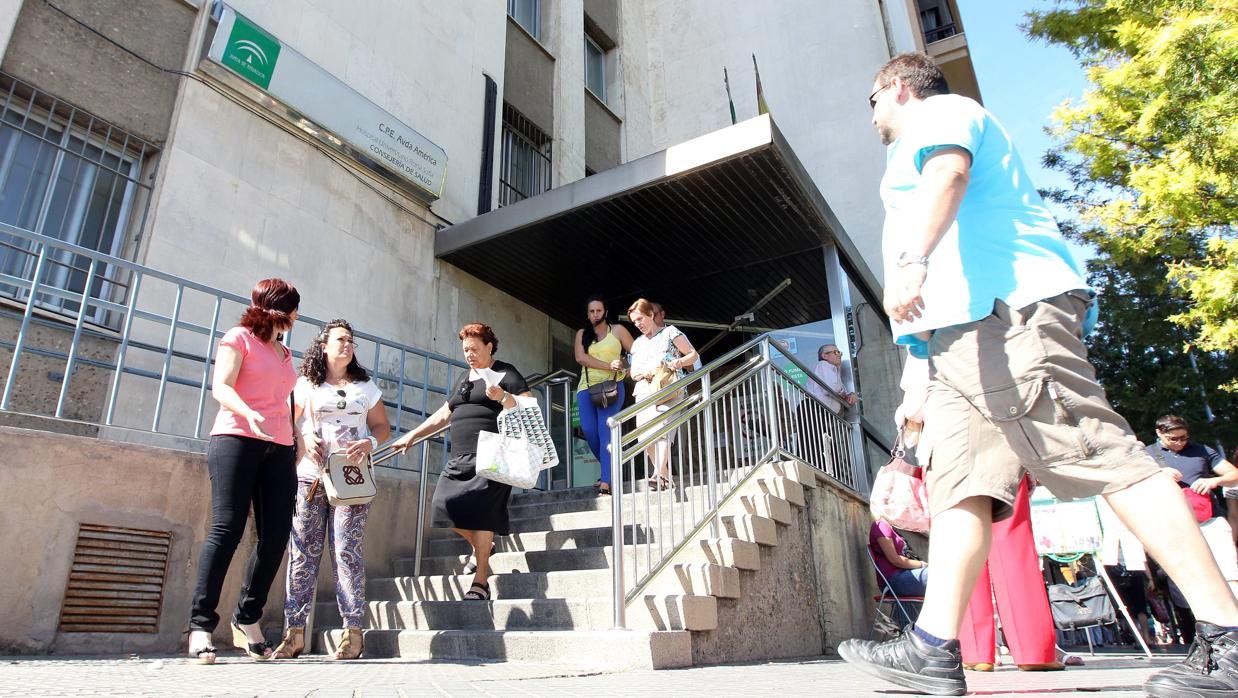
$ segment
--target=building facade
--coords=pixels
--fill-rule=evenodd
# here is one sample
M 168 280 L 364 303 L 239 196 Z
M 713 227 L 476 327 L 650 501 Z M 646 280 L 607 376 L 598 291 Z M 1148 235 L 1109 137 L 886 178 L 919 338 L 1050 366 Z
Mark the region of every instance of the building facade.
M 842 260 L 852 281 L 867 276 L 867 288 L 852 288 L 845 324 L 834 326 L 824 308 L 803 326 L 771 326 L 762 316 L 740 301 L 713 317 L 675 312 L 692 285 L 665 293 L 670 314 L 701 341 L 738 323 L 782 331 L 802 361 L 812 364 L 817 346 L 850 333 L 848 370 L 865 395 L 864 411 L 877 442 L 888 442 L 900 359 L 885 330 L 879 302 L 881 205 L 876 191 L 885 153 L 872 132 L 866 96 L 875 70 L 893 53 L 923 48 L 939 59 L 956 90 L 979 98 L 957 7 L 951 0 L 886 0 L 746 2 L 742 0 L 519 0 L 454 3 L 370 0 L 366 3 L 149 0 L 138 2 L 8 2 L 0 19 L 4 163 L 0 176 L 0 222 L 61 239 L 242 296 L 257 278 L 287 277 L 303 292 L 303 312 L 319 318 L 345 317 L 372 334 L 443 355 L 458 354 L 456 329 L 471 320 L 489 321 L 503 340 L 505 358 L 535 374 L 570 367 L 574 318 L 435 257 L 435 237 L 488 212 L 570 185 L 758 115 L 758 80 L 767 109 L 854 250 Z M 148 289 L 139 303 L 151 312 L 210 326 L 211 298 L 174 299 L 171 286 L 162 294 Z M 436 153 L 431 181 L 419 182 L 386 150 L 370 152 L 365 140 L 388 137 Z M 126 376 L 130 396 L 114 423 L 135 428 L 150 422 L 165 393 Z M 258 54 L 238 54 L 238 22 L 268 47 L 277 76 L 245 76 Z M 588 264 L 622 268 L 633 263 L 622 234 L 582 266 L 561 273 L 589 276 Z M 15 240 L 0 256 L 3 272 L 27 279 L 34 271 L 28 243 Z M 204 419 L 172 414 L 162 428 L 200 438 Z M 75 291 L 85 282 L 83 270 L 67 263 L 49 279 Z M 98 294 L 124 296 L 124 281 L 104 270 L 93 279 Z M 604 288 L 619 310 L 644 289 L 639 279 L 623 288 Z M 137 322 L 131 331 L 151 342 L 165 341 L 166 327 Z M 696 272 L 711 273 L 708 249 L 681 261 Z M 40 309 L 71 316 L 78 306 L 52 300 Z M 773 287 L 754 280 L 747 294 L 754 302 Z M 195 391 L 171 389 L 168 399 L 193 401 Z M 158 374 L 161 358 L 130 358 Z M 107 330 L 108 314 L 95 308 L 90 318 Z M 98 411 L 83 407 L 75 416 L 89 420 Z M 222 323 L 240 310 L 224 304 Z

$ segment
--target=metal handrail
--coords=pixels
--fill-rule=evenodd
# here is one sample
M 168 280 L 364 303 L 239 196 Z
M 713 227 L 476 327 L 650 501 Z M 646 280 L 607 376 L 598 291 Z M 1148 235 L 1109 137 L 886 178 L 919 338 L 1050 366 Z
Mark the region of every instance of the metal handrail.
M 559 369 L 551 373 L 544 375 L 538 376 L 526 385 L 531 389 L 538 387 L 561 377 L 568 378 L 579 379 L 576 374 L 567 369 Z
M 5 246 L 6 254 L 23 253 L 34 259 L 33 272 L 0 275 L 0 283 L 20 305 L 12 315 L 21 319 L 0 404 L 1 410 L 12 410 L 22 356 L 36 355 L 66 360 L 57 401 L 48 415 L 63 418 L 70 399 L 69 385 L 77 368 L 90 367 L 111 372 L 99 423 L 105 426 L 122 426 L 155 433 L 201 438 L 207 407 L 210 373 L 214 362 L 224 302 L 248 307 L 248 298 L 87 248 L 0 222 L 0 233 L 25 241 Z M 449 395 L 450 388 L 436 384 L 439 376 L 467 366 L 460 360 L 358 330 L 354 339 L 374 344 L 372 376 L 395 392 L 394 399 L 384 398 L 384 404 L 395 408 L 395 432 L 399 433 L 404 413 L 430 414 L 430 394 Z M 116 421 L 122 381 L 126 391 L 149 385 L 155 413 L 144 426 L 131 417 Z M 73 333 L 66 355 L 29 345 L 32 322 L 54 324 Z M 51 280 L 49 269 L 67 259 L 79 271 L 85 263 L 85 280 L 78 291 Z M 119 343 L 110 357 L 93 356 L 80 350 L 83 340 Z M 283 340 L 292 345 L 292 335 L 303 322 L 318 331 L 326 322 L 303 314 Z M 86 309 L 111 315 L 100 328 Z M 171 314 L 151 310 L 152 304 L 172 302 Z M 404 399 L 410 389 L 420 391 L 420 406 Z M 165 294 L 151 293 L 151 283 L 170 285 Z M 398 357 L 398 365 L 384 368 L 381 359 Z M 168 425 L 174 414 L 183 422 L 179 427 Z M 204 338 L 201 348 L 189 342 L 195 336 Z M 55 310 L 43 307 L 50 298 L 58 304 Z M 192 306 L 202 321 L 183 310 Z M 60 323 L 42 318 L 45 313 L 59 318 Z M 131 376 L 154 383 L 132 383 Z M 423 365 L 408 367 L 410 357 Z M 184 386 L 179 394 L 167 386 Z M 289 347 L 294 358 L 302 353 Z
M 858 424 L 848 422 L 771 359 L 776 350 L 803 368 L 783 345 L 767 334 L 749 340 L 697 371 L 648 396 L 611 418 L 612 492 L 621 495 L 630 482 L 630 495 L 612 497 L 612 545 L 614 624 L 618 627 L 626 626 L 626 609 L 689 542 L 708 528 L 720 536 L 719 512 L 761 465 L 777 457 L 792 457 L 809 463 L 842 487 L 858 491 L 862 483 L 857 467 L 863 463 L 863 451 L 855 447 Z M 659 487 L 638 491 L 637 460 L 643 457 L 655 476 L 663 466 L 677 472 L 683 490 L 675 486 L 669 499 Z M 663 399 L 692 385 L 700 389 L 653 416 L 646 411 Z M 624 426 L 643 412 L 642 423 L 625 431 Z M 755 354 L 735 367 L 731 362 L 745 353 Z M 673 447 L 668 438 L 679 436 Z M 629 556 L 633 568 L 625 569 Z

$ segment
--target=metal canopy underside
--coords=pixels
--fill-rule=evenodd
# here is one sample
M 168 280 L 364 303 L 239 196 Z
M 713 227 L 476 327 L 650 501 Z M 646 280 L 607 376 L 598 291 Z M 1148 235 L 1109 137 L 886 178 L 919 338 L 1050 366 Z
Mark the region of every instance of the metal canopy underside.
M 793 284 L 757 312 L 752 325 L 786 328 L 830 317 L 822 246 L 834 241 L 854 284 L 873 300 L 878 286 L 812 181 L 767 114 L 715 132 L 439 231 L 436 236 L 435 255 L 572 327 L 583 317 L 583 299 L 596 292 L 609 298 L 612 312 L 620 313 L 630 301 L 642 296 L 664 303 L 672 318 L 727 324 L 788 277 Z

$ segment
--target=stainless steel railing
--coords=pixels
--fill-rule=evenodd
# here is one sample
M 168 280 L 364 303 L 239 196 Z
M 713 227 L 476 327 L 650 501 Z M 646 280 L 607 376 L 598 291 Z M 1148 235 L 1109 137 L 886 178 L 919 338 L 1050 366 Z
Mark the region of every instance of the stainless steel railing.
M 11 319 L 21 318 L 14 342 L 0 341 L 13 352 L 0 401 L 0 409 L 60 418 L 73 417 L 111 427 L 199 439 L 203 439 L 216 406 L 207 397 L 217 341 L 250 302 L 247 298 L 66 242 L 0 223 L 0 232 L 24 242 L 8 249 L 8 254 L 30 254 L 32 264 L 17 265 L 32 272 L 19 275 L 0 273 L 0 296 L 16 306 Z M 357 330 L 358 355 L 366 359 L 393 418 L 393 433 L 403 433 L 430 414 L 448 396 L 455 372 L 467 367 L 462 361 Z M 428 472 L 431 461 L 446 461 L 446 443 L 438 437 L 418 451 L 415 465 L 398 457 L 382 466 Z M 23 372 L 22 366 L 36 358 L 44 365 L 63 366 L 54 401 L 37 399 L 45 373 Z M 301 356 L 293 338 L 319 332 L 325 321 L 303 315 L 283 339 L 297 357 Z M 48 282 L 51 268 L 66 267 L 70 273 L 55 273 L 56 278 L 76 279 L 69 287 Z
M 572 408 L 578 375 L 568 369 L 560 369 L 548 374 L 534 377 L 528 384 L 531 391 L 538 393 L 547 427 L 554 433 L 556 419 L 562 419 L 560 432 L 561 440 L 560 465 L 553 469 L 543 471 L 538 484 L 538 489 L 550 490 L 554 489 L 555 473 L 561 466 L 565 473 L 565 488 L 570 489 L 573 485 L 573 443 Z
M 775 363 L 785 358 L 797 364 L 830 395 L 842 400 L 770 336 L 762 334 L 611 418 L 612 486 L 613 603 L 615 627 L 626 627 L 626 605 L 636 599 L 653 577 L 702 531 L 708 529 L 712 538 L 720 535 L 719 508 L 759 465 L 791 455 L 821 470 L 844 487 L 863 492 L 863 452 L 856 447 L 858 427 L 830 409 Z M 649 478 L 664 461 L 671 472 L 671 487 L 663 488 Z M 683 399 L 654 408 L 658 403 L 685 390 Z

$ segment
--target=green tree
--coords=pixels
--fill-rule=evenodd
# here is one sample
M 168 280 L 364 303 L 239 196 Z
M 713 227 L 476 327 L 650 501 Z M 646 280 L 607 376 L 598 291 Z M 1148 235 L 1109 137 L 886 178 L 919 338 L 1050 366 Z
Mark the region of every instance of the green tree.
M 1108 263 L 1120 265 L 1133 259 L 1141 270 L 1150 259 L 1163 266 L 1150 273 L 1171 283 L 1165 288 L 1187 300 L 1165 316 L 1190 333 L 1173 335 L 1205 352 L 1232 352 L 1238 348 L 1238 249 L 1234 226 L 1238 215 L 1238 0 L 1063 0 L 1054 9 L 1029 13 L 1024 29 L 1030 36 L 1067 47 L 1083 64 L 1092 86 L 1080 100 L 1064 103 L 1054 114 L 1054 130 L 1061 147 L 1045 156 L 1046 164 L 1069 174 L 1074 191 L 1054 193 L 1078 214 L 1076 237 L 1095 245 Z M 1232 374 L 1221 381 L 1238 388 Z
M 1238 393 L 1220 391 L 1213 388 L 1231 379 L 1238 371 L 1238 357 L 1227 353 L 1193 351 L 1195 362 L 1184 347 L 1189 346 L 1189 330 L 1167 319 L 1184 311 L 1188 300 L 1167 292 L 1168 283 L 1163 272 L 1168 259 L 1165 255 L 1128 255 L 1119 263 L 1103 252 L 1089 263 L 1089 282 L 1100 291 L 1100 322 L 1088 339 L 1089 357 L 1115 409 L 1127 419 L 1141 439 L 1149 443 L 1155 439 L 1154 423 L 1160 415 L 1173 413 L 1184 417 L 1192 424 L 1192 437 L 1206 444 L 1220 443 L 1229 450 L 1238 444 L 1238 422 L 1230 417 L 1238 412 Z M 1206 404 L 1217 417 L 1213 422 L 1207 419 Z

